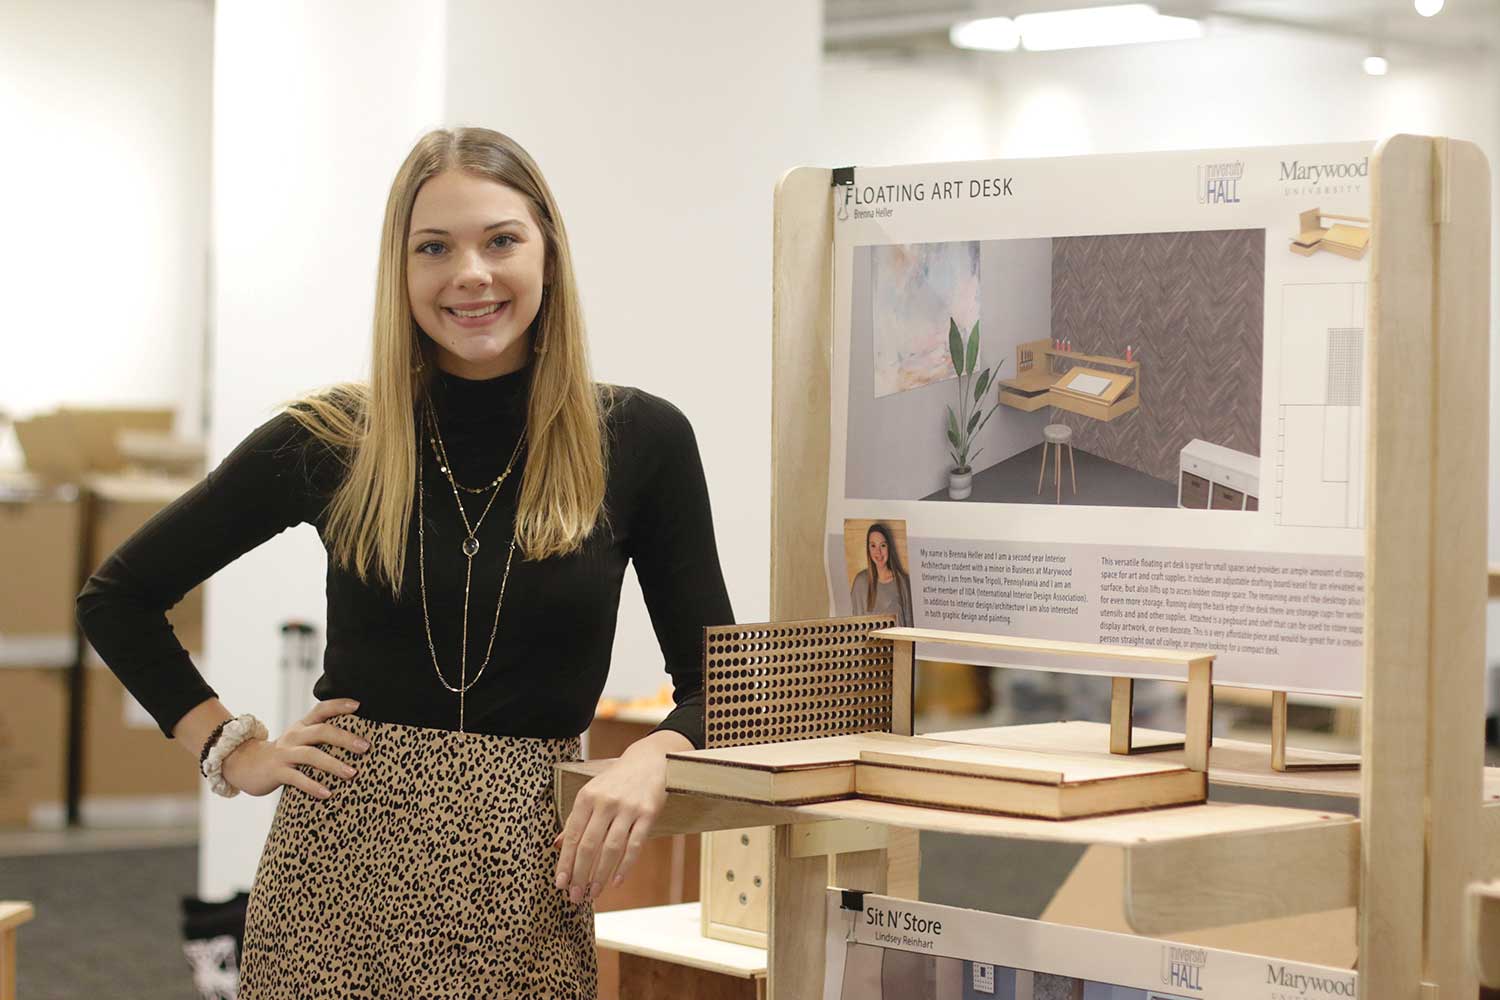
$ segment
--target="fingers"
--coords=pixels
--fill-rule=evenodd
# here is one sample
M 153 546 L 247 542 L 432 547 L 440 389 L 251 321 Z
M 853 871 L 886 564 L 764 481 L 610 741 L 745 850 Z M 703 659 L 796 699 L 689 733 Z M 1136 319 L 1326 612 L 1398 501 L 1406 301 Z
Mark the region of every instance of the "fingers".
M 570 900 L 576 904 L 581 903 L 591 890 L 590 878 L 613 818 L 600 809 L 594 809 L 591 814 L 587 825 L 578 841 L 572 864 L 568 890 Z
M 615 886 L 622 884 L 628 874 L 633 868 L 641 853 L 652 821 L 647 817 L 643 817 L 633 824 L 624 854 L 619 866 L 610 883 Z
M 342 747 L 356 753 L 364 753 L 371 747 L 368 741 L 347 729 L 327 723 L 300 726 L 287 732 L 286 737 L 288 742 L 301 745 L 315 745 L 319 744 Z
M 295 768 L 288 767 L 283 775 L 282 784 L 295 787 L 318 799 L 326 799 L 331 795 L 331 791 L 326 787 L 307 775 Z
M 301 746 L 288 751 L 288 756 L 293 762 L 306 765 L 345 779 L 352 779 L 356 773 L 356 769 L 322 750 L 309 746 Z
M 338 715 L 349 714 L 357 710 L 359 703 L 352 699 L 331 699 L 318 702 L 311 711 L 301 720 L 303 725 L 313 725 L 323 722 Z
M 632 818 L 623 813 L 617 814 L 609 827 L 589 876 L 588 893 L 589 898 L 597 898 L 605 886 L 609 885 L 623 857 L 629 838 L 632 825 Z
M 555 886 L 561 890 L 566 890 L 570 887 L 576 851 L 591 812 L 586 800 L 580 797 L 576 802 L 562 830 L 553 843 L 560 851 L 555 877 Z

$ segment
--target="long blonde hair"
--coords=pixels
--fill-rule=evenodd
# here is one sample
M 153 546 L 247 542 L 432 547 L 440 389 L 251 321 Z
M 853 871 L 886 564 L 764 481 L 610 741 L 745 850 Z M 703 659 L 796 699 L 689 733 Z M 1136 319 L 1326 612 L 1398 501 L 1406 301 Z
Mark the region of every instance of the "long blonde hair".
M 527 452 L 516 522 L 517 544 L 525 558 L 538 559 L 577 551 L 602 517 L 608 455 L 602 421 L 610 396 L 593 382 L 588 363 L 584 323 L 564 224 L 553 195 L 533 159 L 515 140 L 486 128 L 430 131 L 417 142 L 398 172 L 386 203 L 376 287 L 370 384 L 346 384 L 299 399 L 289 407 L 290 414 L 319 439 L 348 455 L 346 474 L 328 507 L 326 533 L 333 560 L 365 581 L 372 572 L 399 593 L 414 495 L 417 456 L 416 417 L 428 396 L 434 348 L 413 319 L 407 285 L 406 248 L 415 198 L 422 184 L 439 173 L 456 169 L 503 184 L 526 197 L 545 238 L 546 276 L 540 306 L 531 331 L 534 354 L 527 417 Z

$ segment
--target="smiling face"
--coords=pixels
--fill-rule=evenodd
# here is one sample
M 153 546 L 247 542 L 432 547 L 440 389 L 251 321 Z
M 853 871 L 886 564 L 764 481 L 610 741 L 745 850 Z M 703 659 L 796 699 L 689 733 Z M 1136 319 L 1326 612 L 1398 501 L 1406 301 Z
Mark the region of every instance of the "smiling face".
M 539 310 L 547 271 L 545 238 L 526 197 L 514 189 L 468 172 L 452 170 L 435 175 L 421 186 L 414 202 L 407 246 L 407 286 L 413 318 L 435 347 L 438 366 L 444 371 L 469 379 L 490 378 L 518 370 L 526 364 L 531 348 L 529 329 Z
M 870 532 L 867 541 L 870 560 L 880 573 L 884 573 L 887 568 L 889 557 L 889 549 L 886 537 L 881 532 Z

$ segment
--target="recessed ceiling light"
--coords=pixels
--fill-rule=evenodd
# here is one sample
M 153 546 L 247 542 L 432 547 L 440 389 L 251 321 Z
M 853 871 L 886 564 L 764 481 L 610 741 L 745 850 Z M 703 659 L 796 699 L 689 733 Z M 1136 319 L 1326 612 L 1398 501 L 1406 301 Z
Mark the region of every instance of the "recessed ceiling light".
M 1444 7 L 1444 0 L 1415 0 L 1415 9 L 1422 17 L 1432 17 L 1439 13 Z
M 1152 4 L 1136 3 L 1018 15 L 1014 18 L 995 17 L 959 22 L 950 27 L 950 41 L 955 47 L 993 51 L 1013 51 L 1020 47 L 1033 52 L 1197 38 L 1203 34 L 1202 23 L 1192 18 L 1161 15 Z
M 1377 55 L 1369 55 L 1363 61 L 1363 68 L 1365 73 L 1372 76 L 1383 76 L 1387 74 L 1388 68 L 1388 62 L 1383 56 Z
M 1197 38 L 1203 34 L 1201 22 L 1190 18 L 1161 15 L 1151 4 L 1139 3 L 1019 15 L 1015 20 L 1021 34 L 1021 46 L 1030 51 L 1042 51 Z

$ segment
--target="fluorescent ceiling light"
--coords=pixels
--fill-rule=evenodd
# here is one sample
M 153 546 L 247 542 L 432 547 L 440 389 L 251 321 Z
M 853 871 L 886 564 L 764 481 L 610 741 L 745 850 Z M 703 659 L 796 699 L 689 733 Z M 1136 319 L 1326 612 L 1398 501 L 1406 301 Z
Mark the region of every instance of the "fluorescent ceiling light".
M 1014 21 L 1007 17 L 992 17 L 956 23 L 949 30 L 950 43 L 958 48 L 991 51 L 1014 51 L 1020 46 L 1020 33 Z
M 1444 0 L 1415 0 L 1415 8 L 1418 14 L 1424 17 L 1432 17 L 1439 13 L 1444 7 Z
M 1365 73 L 1372 76 L 1385 76 L 1388 70 L 1388 63 L 1386 59 L 1379 55 L 1369 55 L 1363 61 L 1363 68 Z
M 1161 15 L 1151 4 L 1125 4 L 1110 6 L 1027 14 L 1015 18 L 1023 48 L 1032 52 L 1197 38 L 1202 36 L 1202 25 L 1196 19 Z

